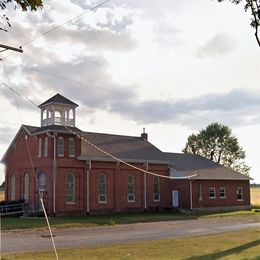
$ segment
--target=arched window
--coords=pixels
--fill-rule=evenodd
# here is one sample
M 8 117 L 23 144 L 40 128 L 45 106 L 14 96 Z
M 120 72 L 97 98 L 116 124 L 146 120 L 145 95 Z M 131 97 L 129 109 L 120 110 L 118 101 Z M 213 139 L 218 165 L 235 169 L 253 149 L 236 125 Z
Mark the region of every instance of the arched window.
M 73 138 L 69 138 L 69 156 L 71 157 L 75 157 L 75 139 Z
M 132 174 L 129 174 L 127 180 L 127 201 L 130 202 L 135 202 L 135 192 L 134 177 Z
M 13 174 L 11 178 L 11 201 L 14 201 L 16 198 L 16 178 L 14 174 Z
M 39 174 L 38 183 L 38 187 L 40 192 L 42 192 L 46 191 L 46 178 L 45 173 L 41 173 Z
M 48 137 L 46 136 L 44 140 L 44 157 L 47 157 L 48 155 Z
M 101 203 L 105 203 L 107 202 L 106 185 L 106 175 L 104 174 L 100 174 L 98 180 L 98 192 L 99 190 L 98 198 L 98 202 Z
M 23 196 L 26 203 L 30 202 L 29 201 L 29 175 L 27 172 L 24 177 L 24 196 Z
M 153 176 L 153 201 L 160 201 L 160 183 L 159 176 Z
M 42 149 L 42 140 L 40 137 L 38 140 L 38 157 L 40 158 L 41 157 Z
M 58 156 L 64 156 L 64 141 L 63 137 L 58 137 Z
M 73 173 L 69 173 L 66 177 L 66 203 L 74 203 L 75 201 L 75 175 Z

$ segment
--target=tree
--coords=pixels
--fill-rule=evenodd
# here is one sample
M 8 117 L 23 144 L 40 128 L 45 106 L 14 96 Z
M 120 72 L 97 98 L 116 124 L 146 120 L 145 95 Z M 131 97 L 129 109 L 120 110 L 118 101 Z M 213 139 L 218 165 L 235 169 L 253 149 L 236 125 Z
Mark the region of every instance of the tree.
M 260 37 L 259 33 L 260 21 L 260 0 L 227 0 L 236 5 L 241 3 L 241 1 L 244 5 L 244 9 L 246 12 L 249 11 L 251 12 L 251 21 L 250 25 L 255 29 L 255 35 L 257 42 L 260 48 Z M 217 0 L 218 2 L 222 2 L 226 0 Z
M 7 8 L 7 5 L 9 5 L 12 3 L 14 3 L 14 8 L 21 8 L 22 11 L 36 11 L 43 6 L 43 0 L 0 0 L 0 9 L 3 10 Z M 10 27 L 11 27 L 11 25 L 9 21 L 9 18 L 5 15 L 1 15 L 2 20 Z M 0 30 L 7 31 L 5 28 L 0 27 Z
M 245 152 L 239 144 L 238 140 L 232 133 L 231 129 L 227 126 L 223 125 L 219 123 L 212 123 L 205 128 L 201 130 L 198 134 L 193 134 L 189 136 L 183 152 L 187 154 L 193 154 L 202 156 L 218 163 L 222 165 L 233 169 L 245 175 L 249 175 L 250 168 L 244 162 L 245 156 Z

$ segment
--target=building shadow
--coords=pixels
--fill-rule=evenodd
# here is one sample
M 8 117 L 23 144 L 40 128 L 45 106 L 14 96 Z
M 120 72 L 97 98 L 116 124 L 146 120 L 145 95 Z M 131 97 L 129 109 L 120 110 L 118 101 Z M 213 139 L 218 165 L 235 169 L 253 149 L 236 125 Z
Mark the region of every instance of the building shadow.
M 236 254 L 242 251 L 250 248 L 253 247 L 260 245 L 260 239 L 253 241 L 236 247 L 223 251 L 211 254 L 204 255 L 191 257 L 186 259 L 193 260 L 199 260 L 197 259 L 207 260 L 212 259 L 210 260 L 218 259 L 222 257 L 224 257 L 228 256 L 232 254 Z M 257 259 L 260 259 L 260 251 L 259 253 L 259 257 L 255 258 Z

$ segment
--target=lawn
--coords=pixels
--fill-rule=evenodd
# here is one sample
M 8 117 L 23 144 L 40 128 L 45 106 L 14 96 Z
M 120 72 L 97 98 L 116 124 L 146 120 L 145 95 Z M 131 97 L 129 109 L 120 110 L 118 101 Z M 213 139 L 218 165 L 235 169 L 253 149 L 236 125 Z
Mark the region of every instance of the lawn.
M 251 203 L 253 206 L 257 206 L 260 207 L 260 188 L 250 188 L 251 202 Z
M 243 231 L 214 235 L 194 237 L 178 238 L 132 243 L 116 245 L 81 248 L 77 248 L 58 250 L 59 259 L 125 259 L 191 259 L 189 260 L 201 259 L 260 259 L 260 230 L 252 230 L 250 231 Z M 47 252 L 16 254 L 5 256 L 2 259 L 24 259 L 28 260 L 33 259 L 55 259 L 53 251 L 49 251 Z
M 96 215 L 71 217 L 63 217 L 49 218 L 51 226 L 57 228 L 80 227 L 84 227 L 104 225 L 124 224 L 139 223 L 162 221 L 178 220 L 182 220 L 204 218 L 218 217 L 233 216 L 260 216 L 260 212 L 248 211 L 239 211 L 235 212 L 220 213 L 196 214 L 183 214 L 176 212 L 150 212 L 128 213 L 122 213 L 102 215 Z M 47 227 L 46 222 L 44 218 L 12 218 L 2 218 L 2 230 L 32 229 L 44 228 L 45 230 Z

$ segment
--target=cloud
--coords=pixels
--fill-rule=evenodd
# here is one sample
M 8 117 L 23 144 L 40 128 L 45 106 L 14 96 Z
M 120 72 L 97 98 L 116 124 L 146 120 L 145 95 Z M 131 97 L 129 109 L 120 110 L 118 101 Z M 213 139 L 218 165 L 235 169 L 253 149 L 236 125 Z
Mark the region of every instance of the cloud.
M 16 131 L 16 129 L 12 129 L 14 128 L 0 126 L 0 144 L 5 145 L 9 144 L 14 135 Z
M 197 51 L 196 57 L 202 59 L 208 57 L 212 58 L 217 57 L 231 53 L 236 47 L 236 43 L 234 39 L 228 34 L 224 32 L 219 32 L 221 33 L 217 33 L 214 37 L 207 41 L 205 45 L 198 48 Z

